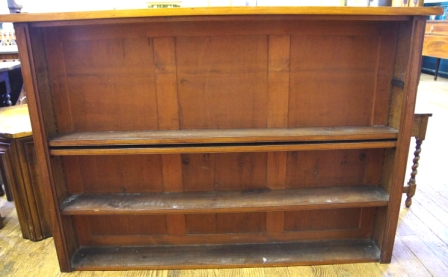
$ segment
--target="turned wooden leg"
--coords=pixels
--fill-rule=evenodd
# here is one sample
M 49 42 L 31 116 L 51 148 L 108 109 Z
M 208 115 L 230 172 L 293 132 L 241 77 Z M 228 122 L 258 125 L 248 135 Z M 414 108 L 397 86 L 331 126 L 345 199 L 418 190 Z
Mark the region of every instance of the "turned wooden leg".
M 408 186 L 407 197 L 405 203 L 406 207 L 410 207 L 412 203 L 412 198 L 415 194 L 416 188 L 416 176 L 418 172 L 417 169 L 419 165 L 418 161 L 419 162 L 421 150 L 421 145 L 423 141 L 416 138 L 416 148 L 414 154 L 413 164 L 412 168 L 411 177 L 408 182 Z
M 437 80 L 439 68 L 441 59 L 439 58 L 437 58 L 436 63 L 435 74 L 434 78 L 435 82 Z

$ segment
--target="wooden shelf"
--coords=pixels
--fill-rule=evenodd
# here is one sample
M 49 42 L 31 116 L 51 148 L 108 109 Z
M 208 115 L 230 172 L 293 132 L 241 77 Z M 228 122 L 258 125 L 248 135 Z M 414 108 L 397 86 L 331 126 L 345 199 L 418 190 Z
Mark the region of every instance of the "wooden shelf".
M 299 142 L 322 141 L 366 140 L 389 139 L 396 139 L 398 135 L 398 131 L 393 128 L 385 126 L 355 126 L 353 127 L 312 127 L 296 128 L 242 129 L 190 130 L 143 131 L 122 131 L 100 132 L 80 132 L 59 134 L 50 139 L 49 144 L 52 147 L 86 146 L 145 145 L 170 144 L 194 144 L 217 143 L 250 143 L 273 142 Z
M 235 144 L 231 145 L 227 144 L 216 145 L 185 145 L 163 146 L 131 147 L 108 147 L 104 148 L 100 147 L 92 148 L 54 148 L 49 151 L 51 155 L 56 156 L 85 155 L 123 155 L 146 154 L 173 154 L 218 153 L 256 152 L 298 151 L 323 150 L 352 149 L 396 148 L 397 141 L 385 140 L 383 141 L 371 141 L 341 142 L 300 143 L 280 144 Z
M 292 15 L 296 14 L 301 15 L 319 15 L 352 16 L 360 15 L 381 16 L 394 16 L 425 15 L 433 15 L 442 14 L 443 10 L 438 7 L 415 7 L 411 8 L 383 7 L 368 8 L 362 7 L 189 7 L 185 8 L 153 9 L 118 10 L 108 11 L 89 11 L 54 13 L 33 13 L 2 15 L 3 22 L 21 22 L 60 21 L 97 19 L 122 18 L 157 17 L 170 17 L 174 18 L 184 16 L 193 17 L 191 16 L 228 15 Z
M 380 252 L 377 246 L 371 240 L 343 240 L 339 241 L 300 242 L 292 243 L 249 244 L 227 245 L 178 246 L 106 247 L 81 247 L 72 258 L 72 267 L 76 270 L 123 270 L 130 269 L 201 268 L 264 266 L 327 264 L 337 263 L 370 262 L 379 260 Z
M 275 190 L 232 191 L 187 192 L 183 193 L 130 193 L 73 195 L 66 198 L 61 204 L 61 210 L 64 215 L 136 214 L 201 213 L 232 212 L 269 211 L 304 209 L 319 209 L 361 207 L 388 206 L 389 196 L 381 187 L 364 185 L 363 186 L 330 187 Z

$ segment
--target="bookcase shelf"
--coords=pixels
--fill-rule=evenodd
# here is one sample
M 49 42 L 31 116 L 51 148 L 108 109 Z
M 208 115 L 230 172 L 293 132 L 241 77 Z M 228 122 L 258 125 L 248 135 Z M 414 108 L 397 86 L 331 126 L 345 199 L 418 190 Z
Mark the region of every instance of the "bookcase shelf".
M 380 186 L 357 186 L 274 190 L 264 189 L 257 189 L 242 191 L 185 192 L 181 193 L 134 193 L 70 195 L 61 204 L 61 210 L 63 215 L 102 215 L 125 214 L 155 214 L 188 213 L 246 212 L 269 211 L 278 211 L 304 209 L 319 209 L 388 206 L 389 196 Z
M 84 247 L 79 249 L 72 258 L 73 267 L 77 270 L 102 270 L 106 267 L 110 270 L 144 269 L 191 268 L 217 268 L 244 267 L 248 264 L 265 267 L 270 266 L 305 265 L 359 262 L 373 262 L 379 260 L 380 251 L 373 241 L 363 240 L 342 240 L 333 241 L 290 243 L 250 244 L 222 245 L 192 246 L 163 246 L 141 247 Z
M 307 127 L 299 128 L 231 129 L 220 129 L 212 130 L 208 129 L 198 130 L 173 130 L 151 131 L 120 131 L 98 132 L 80 132 L 61 134 L 56 135 L 50 139 L 49 144 L 52 147 L 93 146 L 140 145 L 176 144 L 239 143 L 291 142 L 334 141 L 365 140 L 391 140 L 397 138 L 398 132 L 396 129 L 386 126 L 346 126 L 342 127 Z
M 145 146 L 124 147 L 120 146 L 114 148 L 108 147 L 95 147 L 85 148 L 81 147 L 67 148 L 50 148 L 50 154 L 56 156 L 81 155 L 114 155 L 137 154 L 168 154 L 191 153 L 227 153 L 250 152 L 306 151 L 319 150 L 346 149 L 392 148 L 396 147 L 397 142 L 394 140 L 376 140 L 371 141 L 332 142 L 296 143 L 281 143 L 275 144 L 271 143 L 257 144 L 213 144 L 191 145 L 167 145 Z

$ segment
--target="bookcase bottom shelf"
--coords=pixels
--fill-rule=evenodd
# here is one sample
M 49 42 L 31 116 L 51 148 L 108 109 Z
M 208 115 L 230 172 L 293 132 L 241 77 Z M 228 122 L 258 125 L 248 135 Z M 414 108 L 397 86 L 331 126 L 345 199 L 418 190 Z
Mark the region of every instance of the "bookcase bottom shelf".
M 227 268 L 231 267 L 305 265 L 342 263 L 369 262 L 379 261 L 380 251 L 374 242 L 370 240 L 338 240 L 336 241 L 323 241 L 255 244 L 173 246 L 126 246 L 122 247 L 110 246 L 99 246 L 80 247 L 73 256 L 71 262 L 74 270 L 117 270 L 140 269 L 175 269 L 198 268 Z

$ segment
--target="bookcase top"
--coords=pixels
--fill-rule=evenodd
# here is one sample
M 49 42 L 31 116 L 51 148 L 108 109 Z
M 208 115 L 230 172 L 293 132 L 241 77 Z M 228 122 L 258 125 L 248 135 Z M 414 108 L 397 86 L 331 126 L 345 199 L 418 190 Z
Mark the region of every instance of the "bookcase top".
M 414 7 L 410 8 L 394 7 L 295 7 L 265 7 L 258 6 L 254 7 L 199 7 L 177 8 L 144 9 L 124 10 L 88 11 L 72 12 L 34 13 L 10 14 L 0 15 L 0 22 L 38 22 L 101 19 L 134 18 L 161 17 L 183 17 L 206 16 L 255 15 L 310 15 L 349 16 L 421 16 L 438 15 L 443 14 L 443 8 L 437 7 Z

